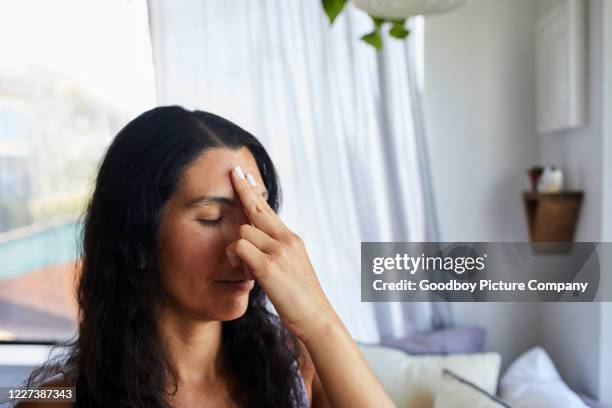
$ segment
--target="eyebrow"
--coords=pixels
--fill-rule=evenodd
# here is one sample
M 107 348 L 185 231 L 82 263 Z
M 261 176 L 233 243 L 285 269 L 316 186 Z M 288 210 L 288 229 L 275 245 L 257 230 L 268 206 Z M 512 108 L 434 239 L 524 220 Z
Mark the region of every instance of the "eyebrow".
M 236 204 L 236 200 L 225 196 L 201 196 L 193 199 L 189 201 L 186 205 L 186 207 L 204 206 L 214 204 L 224 204 L 232 206 Z M 268 191 L 265 191 L 261 194 L 267 201 L 268 197 Z

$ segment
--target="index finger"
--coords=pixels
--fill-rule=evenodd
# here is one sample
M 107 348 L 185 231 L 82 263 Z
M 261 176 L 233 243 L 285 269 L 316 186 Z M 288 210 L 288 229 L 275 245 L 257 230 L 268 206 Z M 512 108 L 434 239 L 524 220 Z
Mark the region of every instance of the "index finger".
M 247 216 L 254 226 L 261 230 L 273 238 L 280 239 L 288 230 L 274 211 L 263 197 L 259 194 L 255 185 L 252 185 L 255 181 L 250 174 L 245 175 L 240 166 L 236 166 L 231 172 L 231 178 L 234 189 L 238 195 L 243 206 Z

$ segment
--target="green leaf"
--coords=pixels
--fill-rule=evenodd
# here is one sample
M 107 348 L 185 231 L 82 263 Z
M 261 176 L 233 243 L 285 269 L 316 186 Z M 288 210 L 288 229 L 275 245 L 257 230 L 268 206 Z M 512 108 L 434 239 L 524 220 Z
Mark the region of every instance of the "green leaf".
M 361 37 L 361 40 L 371 45 L 378 50 L 381 50 L 383 47 L 383 42 L 378 30 L 374 30 L 374 31 Z
M 370 15 L 375 25 L 375 28 L 378 30 L 382 25 L 385 21 L 385 19 L 377 17 Z
M 392 26 L 389 31 L 389 34 L 394 37 L 399 39 L 403 39 L 407 37 L 410 33 L 409 29 L 405 28 L 404 23 L 404 21 L 393 21 Z
M 336 18 L 340 13 L 346 4 L 346 0 L 322 0 L 322 4 L 325 12 L 330 20 L 330 24 L 332 24 Z

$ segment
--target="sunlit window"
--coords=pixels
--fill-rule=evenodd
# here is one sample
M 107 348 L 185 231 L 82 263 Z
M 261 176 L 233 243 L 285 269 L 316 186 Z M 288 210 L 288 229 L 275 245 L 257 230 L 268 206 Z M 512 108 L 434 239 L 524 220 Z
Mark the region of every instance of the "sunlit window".
M 78 270 L 77 244 L 80 216 L 92 187 L 96 169 L 103 154 L 114 134 L 135 115 L 154 106 L 155 89 L 146 5 L 146 1 L 110 0 L 89 3 L 77 0 L 16 0 L 0 2 L 0 341 L 51 342 L 69 338 L 76 328 L 76 308 L 73 291 L 74 277 Z

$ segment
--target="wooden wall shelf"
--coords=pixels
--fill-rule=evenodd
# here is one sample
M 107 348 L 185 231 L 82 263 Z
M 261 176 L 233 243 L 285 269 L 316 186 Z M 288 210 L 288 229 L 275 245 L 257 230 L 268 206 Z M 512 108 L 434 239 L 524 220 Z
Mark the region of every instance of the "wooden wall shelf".
M 567 191 L 555 193 L 541 193 L 523 192 L 523 198 L 528 224 L 530 242 L 573 242 L 578 218 L 583 200 L 583 193 L 576 191 Z

